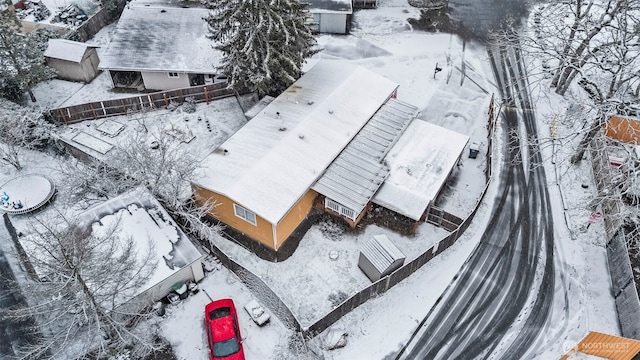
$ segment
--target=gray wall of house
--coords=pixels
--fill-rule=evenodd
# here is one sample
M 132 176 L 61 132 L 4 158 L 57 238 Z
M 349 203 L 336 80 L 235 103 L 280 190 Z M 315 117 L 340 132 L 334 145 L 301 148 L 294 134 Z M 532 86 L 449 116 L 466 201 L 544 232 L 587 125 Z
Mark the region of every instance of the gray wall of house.
M 168 90 L 181 88 L 185 88 L 190 86 L 188 74 L 184 73 L 179 73 L 177 78 L 169 78 L 169 72 L 142 72 L 142 76 L 144 84 L 146 89 L 151 90 Z
M 66 80 L 83 82 L 87 83 L 94 79 L 98 72 L 97 67 L 99 62 L 97 53 L 95 49 L 89 49 L 87 52 L 81 62 L 77 63 L 59 59 L 47 58 L 47 65 L 57 71 L 57 78 Z
M 317 31 L 321 33 L 330 33 L 343 34 L 347 33 L 347 14 L 337 13 L 314 13 L 313 15 L 314 21 L 317 25 Z

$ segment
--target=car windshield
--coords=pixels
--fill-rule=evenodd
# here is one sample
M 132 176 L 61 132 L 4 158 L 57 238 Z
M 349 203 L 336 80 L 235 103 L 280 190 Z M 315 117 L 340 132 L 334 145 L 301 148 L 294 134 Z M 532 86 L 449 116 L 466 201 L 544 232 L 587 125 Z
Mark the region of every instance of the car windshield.
M 225 341 L 218 342 L 214 342 L 213 353 L 214 357 L 226 357 L 232 355 L 240 350 L 239 345 L 235 338 L 230 339 Z

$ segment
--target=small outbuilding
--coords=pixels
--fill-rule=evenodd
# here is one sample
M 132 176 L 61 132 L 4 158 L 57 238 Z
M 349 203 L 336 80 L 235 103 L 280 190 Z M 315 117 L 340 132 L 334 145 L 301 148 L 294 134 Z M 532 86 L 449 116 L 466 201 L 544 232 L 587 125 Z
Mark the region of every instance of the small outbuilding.
M 129 239 L 133 242 L 138 264 L 142 264 L 146 261 L 155 261 L 157 264 L 143 285 L 127 292 L 120 293 L 116 303 L 133 306 L 148 305 L 162 298 L 172 291 L 175 284 L 189 281 L 198 282 L 205 277 L 202 262 L 204 257 L 178 225 L 151 193 L 141 186 L 94 207 L 79 215 L 79 220 L 91 229 L 93 233 L 102 234 L 105 230 L 116 228 L 114 234 L 124 241 Z
M 365 244 L 360 253 L 358 263 L 359 268 L 363 271 L 372 282 L 374 282 L 385 276 L 390 274 L 404 264 L 405 256 L 388 238 L 386 235 L 375 235 Z
M 56 70 L 59 79 L 89 83 L 97 76 L 98 72 L 99 59 L 97 51 L 98 46 L 96 46 L 84 43 L 62 39 L 49 39 L 48 46 L 44 54 L 46 59 L 46 65 Z
M 303 0 L 302 2 L 307 4 L 311 19 L 310 24 L 311 29 L 316 32 L 321 33 L 348 34 L 350 30 L 350 24 L 353 12 L 352 0 Z

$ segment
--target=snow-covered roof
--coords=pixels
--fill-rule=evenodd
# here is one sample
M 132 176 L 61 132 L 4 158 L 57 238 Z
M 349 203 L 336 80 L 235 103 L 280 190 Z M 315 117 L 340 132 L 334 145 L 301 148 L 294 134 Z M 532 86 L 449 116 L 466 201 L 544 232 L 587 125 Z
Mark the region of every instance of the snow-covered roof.
M 361 252 L 376 269 L 380 273 L 384 273 L 396 260 L 404 260 L 405 256 L 389 239 L 386 235 L 375 235 L 362 247 Z
M 353 11 L 352 4 L 352 0 L 304 0 L 301 2 L 308 4 L 308 11 L 312 13 L 340 13 L 351 14 Z
M 464 149 L 469 140 L 468 136 L 453 131 L 421 120 L 414 120 L 409 126 L 389 153 L 385 159 L 391 170 L 390 174 L 371 201 L 377 204 L 418 221 L 431 201 L 435 198 Z
M 324 172 L 331 163 L 398 87 L 395 83 L 366 69 L 343 62 L 325 60 L 318 63 L 229 139 L 202 161 L 200 168 L 201 176 L 195 183 L 202 187 L 224 195 L 273 224 L 277 224 L 290 209 Z
M 332 163 L 325 172 L 312 187 L 316 191 L 345 206 L 355 211 L 356 216 L 361 213 L 386 178 L 390 169 L 383 161 L 385 156 L 398 139 L 410 122 L 418 114 L 418 108 L 395 99 L 391 99 L 383 105 L 336 159 Z
M 90 209 L 80 215 L 80 222 L 86 226 L 92 226 L 92 231 L 97 232 L 111 228 L 119 222 L 120 229 L 117 235 L 122 239 L 131 238 L 135 243 L 136 253 L 142 262 L 145 256 L 152 255 L 152 259 L 157 260 L 157 266 L 146 283 L 131 294 L 123 294 L 121 303 L 126 302 L 164 280 L 181 269 L 192 264 L 203 256 L 155 198 L 145 188 L 137 188 Z
M 98 46 L 88 44 L 64 39 L 49 39 L 47 48 L 44 54 L 45 57 L 69 61 L 71 62 L 80 63 L 88 48 L 97 48 Z
M 223 53 L 212 48 L 213 42 L 205 37 L 208 32 L 207 23 L 202 19 L 208 15 L 208 10 L 204 8 L 184 8 L 160 4 L 156 5 L 140 3 L 132 1 L 124 9 L 116 27 L 115 34 L 101 58 L 100 69 L 135 71 L 154 71 L 204 73 L 216 73 L 215 69 L 219 64 Z

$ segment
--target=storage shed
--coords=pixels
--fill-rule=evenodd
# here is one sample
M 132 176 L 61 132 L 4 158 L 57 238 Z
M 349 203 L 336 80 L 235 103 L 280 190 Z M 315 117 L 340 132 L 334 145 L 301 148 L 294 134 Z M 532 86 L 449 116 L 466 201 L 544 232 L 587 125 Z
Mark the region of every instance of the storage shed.
M 383 277 L 388 275 L 400 267 L 404 264 L 405 256 L 388 238 L 386 235 L 375 235 L 367 242 L 361 250 L 359 257 L 358 266 L 373 283 Z
M 49 39 L 48 46 L 44 54 L 46 59 L 46 64 L 55 70 L 59 79 L 89 83 L 97 76 L 98 72 L 99 58 L 97 52 L 97 46 L 87 44 L 63 39 Z
M 303 0 L 302 2 L 308 4 L 308 10 L 312 19 L 310 26 L 313 31 L 320 33 L 324 33 L 345 34 L 349 33 L 350 27 L 350 23 L 353 12 L 352 0 Z

